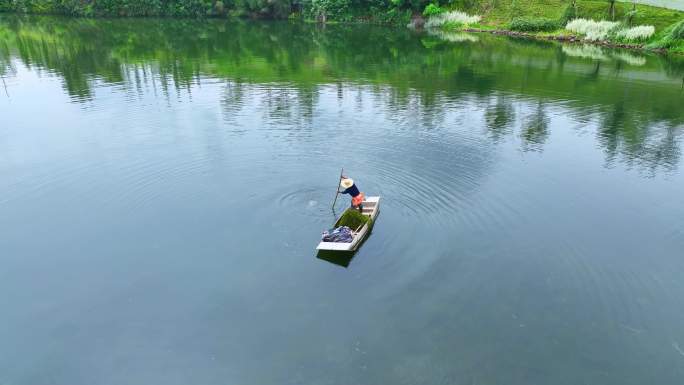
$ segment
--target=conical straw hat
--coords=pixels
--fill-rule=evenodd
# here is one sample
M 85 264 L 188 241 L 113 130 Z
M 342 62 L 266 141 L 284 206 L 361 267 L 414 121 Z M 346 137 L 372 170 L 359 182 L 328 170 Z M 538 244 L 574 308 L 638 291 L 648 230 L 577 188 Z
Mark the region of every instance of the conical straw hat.
M 341 180 L 340 186 L 344 188 L 345 189 L 347 189 L 354 185 L 354 181 L 353 180 L 349 178 L 346 178 Z

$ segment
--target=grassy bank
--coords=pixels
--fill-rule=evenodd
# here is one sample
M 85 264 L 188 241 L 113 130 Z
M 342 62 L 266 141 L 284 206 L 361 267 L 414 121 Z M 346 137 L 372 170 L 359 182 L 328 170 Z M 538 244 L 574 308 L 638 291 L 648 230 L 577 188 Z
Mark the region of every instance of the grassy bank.
M 518 0 L 507 1 L 485 0 L 481 1 L 457 0 L 441 7 L 436 11 L 432 7 L 428 20 L 428 26 L 434 19 L 445 18 L 446 12 L 459 10 L 477 18 L 477 22 L 465 23 L 453 17 L 442 23 L 432 23 L 434 27 L 450 30 L 492 31 L 498 33 L 508 33 L 521 36 L 560 40 L 583 41 L 597 44 L 652 49 L 667 50 L 671 52 L 684 53 L 684 12 L 644 5 L 636 5 L 631 2 L 612 2 L 605 0 Z M 569 27 L 568 23 L 576 19 L 581 19 L 585 22 L 576 22 Z M 603 34 L 594 32 L 599 27 L 604 29 Z M 602 21 L 609 21 L 612 23 L 599 23 Z

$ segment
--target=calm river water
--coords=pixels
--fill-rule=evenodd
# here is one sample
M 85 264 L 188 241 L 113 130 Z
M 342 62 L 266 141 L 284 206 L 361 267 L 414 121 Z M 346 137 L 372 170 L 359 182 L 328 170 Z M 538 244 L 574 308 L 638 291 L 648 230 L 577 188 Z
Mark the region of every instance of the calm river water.
M 594 47 L 519 40 L 483 35 L 416 33 L 402 28 L 179 20 L 103 20 L 0 17 L 0 314 L 0 385 L 375 384 L 543 384 L 684 384 L 684 181 L 682 159 L 684 120 L 684 60 Z M 317 256 L 314 249 L 321 232 L 335 219 L 330 207 L 341 166 L 367 194 L 383 196 L 382 211 L 371 236 L 353 257 Z

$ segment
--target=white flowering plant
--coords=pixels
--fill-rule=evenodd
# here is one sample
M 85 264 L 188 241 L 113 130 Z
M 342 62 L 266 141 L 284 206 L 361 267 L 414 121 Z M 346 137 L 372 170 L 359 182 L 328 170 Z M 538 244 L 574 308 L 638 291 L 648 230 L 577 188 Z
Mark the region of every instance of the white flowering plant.
M 575 19 L 567 23 L 566 30 L 579 34 L 584 36 L 586 40 L 595 41 L 606 40 L 611 33 L 612 32 L 620 27 L 620 23 L 602 20 L 597 22 L 593 20 L 578 18 L 580 19 Z
M 588 19 L 580 19 L 571 20 L 566 26 L 566 30 L 582 35 L 587 41 L 603 41 L 608 40 L 626 42 L 640 42 L 645 41 L 652 37 L 655 33 L 655 27 L 648 25 L 635 26 L 630 28 L 621 23 L 609 21 L 596 21 Z
M 634 27 L 618 30 L 615 34 L 616 39 L 621 41 L 634 42 L 640 42 L 645 41 L 652 37 L 655 33 L 655 27 L 648 25 L 643 25 Z
M 434 28 L 441 27 L 449 25 L 455 25 L 466 26 L 478 23 L 481 19 L 481 16 L 477 15 L 469 15 L 463 12 L 457 11 L 451 11 L 430 16 L 428 20 L 425 24 L 425 28 Z

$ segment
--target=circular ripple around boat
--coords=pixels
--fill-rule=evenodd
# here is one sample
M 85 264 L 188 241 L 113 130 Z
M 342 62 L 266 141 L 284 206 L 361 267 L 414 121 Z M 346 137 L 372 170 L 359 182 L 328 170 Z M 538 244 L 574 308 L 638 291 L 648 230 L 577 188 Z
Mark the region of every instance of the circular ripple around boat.
M 381 194 L 385 200 L 385 204 L 402 213 L 399 219 L 424 223 L 443 224 L 447 221 L 452 221 L 462 210 L 469 196 L 476 193 L 479 184 L 488 173 L 491 154 L 485 143 L 472 140 L 465 136 L 452 134 L 448 135 L 423 135 L 417 139 L 406 132 L 398 135 L 385 135 L 375 140 L 366 142 L 355 147 L 349 158 L 364 160 L 350 166 L 362 173 L 355 176 L 360 182 L 360 188 L 367 194 Z
M 278 197 L 277 201 L 280 208 L 289 215 L 297 215 L 312 218 L 319 223 L 327 223 L 333 218 L 332 214 L 331 205 L 333 197 L 323 192 L 330 191 L 318 186 L 317 188 L 304 188 L 293 190 L 285 194 Z M 336 205 L 340 212 L 343 210 L 341 202 L 345 200 L 340 196 Z

